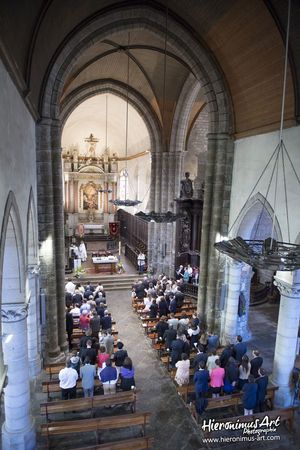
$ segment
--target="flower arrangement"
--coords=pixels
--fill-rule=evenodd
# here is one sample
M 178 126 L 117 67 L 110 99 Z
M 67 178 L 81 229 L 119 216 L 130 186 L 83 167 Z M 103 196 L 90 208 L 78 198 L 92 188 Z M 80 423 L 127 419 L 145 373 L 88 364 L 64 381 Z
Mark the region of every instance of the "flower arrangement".
M 117 274 L 118 273 L 120 274 L 125 272 L 125 269 L 123 264 L 120 260 L 116 265 Z

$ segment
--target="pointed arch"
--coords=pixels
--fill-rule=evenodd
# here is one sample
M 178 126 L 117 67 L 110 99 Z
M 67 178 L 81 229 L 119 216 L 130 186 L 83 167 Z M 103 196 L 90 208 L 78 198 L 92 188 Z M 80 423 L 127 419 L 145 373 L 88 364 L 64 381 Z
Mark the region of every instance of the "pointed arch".
M 274 211 L 267 199 L 258 191 L 254 196 L 249 199 L 243 207 L 239 215 L 239 219 L 236 223 L 232 231 L 233 236 L 240 236 L 245 239 L 265 239 L 270 236 L 272 230 L 272 226 Z M 282 241 L 282 236 L 281 229 L 277 217 L 275 217 L 274 236 L 276 240 Z M 260 229 L 259 236 L 256 232 L 259 220 L 260 222 Z
M 32 187 L 30 190 L 28 205 L 27 214 L 27 222 L 26 245 L 26 260 L 27 266 L 34 266 L 38 261 L 38 243 L 36 223 L 37 223 L 36 212 L 34 197 Z
M 24 244 L 20 216 L 14 193 L 10 190 L 6 203 L 2 225 L 0 247 L 0 273 L 2 273 L 2 277 L 0 277 L 0 285 L 1 305 L 12 303 L 24 303 L 25 299 L 25 265 Z

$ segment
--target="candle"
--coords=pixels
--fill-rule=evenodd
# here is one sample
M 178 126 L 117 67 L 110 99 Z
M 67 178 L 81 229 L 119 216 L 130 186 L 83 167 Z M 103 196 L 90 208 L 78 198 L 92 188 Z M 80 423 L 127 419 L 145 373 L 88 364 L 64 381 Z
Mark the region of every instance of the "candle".
M 121 255 L 121 241 L 119 241 L 119 255 Z

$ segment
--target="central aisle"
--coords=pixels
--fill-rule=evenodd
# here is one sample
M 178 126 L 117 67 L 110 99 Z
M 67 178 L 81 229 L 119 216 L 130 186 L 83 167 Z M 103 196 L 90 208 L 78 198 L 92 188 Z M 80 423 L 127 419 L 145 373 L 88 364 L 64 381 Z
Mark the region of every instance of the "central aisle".
M 138 317 L 133 311 L 131 305 L 130 291 L 110 291 L 108 295 L 108 306 L 116 322 L 120 338 L 133 361 L 136 372 L 136 384 L 138 391 L 137 411 L 150 411 L 152 415 L 150 426 L 147 434 L 155 436 L 154 450 L 198 450 L 203 448 L 200 431 L 195 425 L 188 411 L 178 396 L 174 384 L 168 376 L 166 371 L 158 359 L 156 352 L 152 349 L 150 340 L 144 334 Z

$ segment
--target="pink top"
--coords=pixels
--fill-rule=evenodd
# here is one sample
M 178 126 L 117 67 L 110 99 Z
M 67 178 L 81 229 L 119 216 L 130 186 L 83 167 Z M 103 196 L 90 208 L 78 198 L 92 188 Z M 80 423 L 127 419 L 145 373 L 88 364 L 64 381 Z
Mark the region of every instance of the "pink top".
M 223 386 L 224 384 L 223 382 L 225 374 L 225 369 L 220 367 L 217 367 L 212 370 L 210 374 L 210 385 L 211 387 L 215 387 L 217 388 Z
M 107 353 L 99 353 L 97 358 L 98 366 L 98 367 L 102 368 L 103 363 L 110 358 L 110 355 Z

